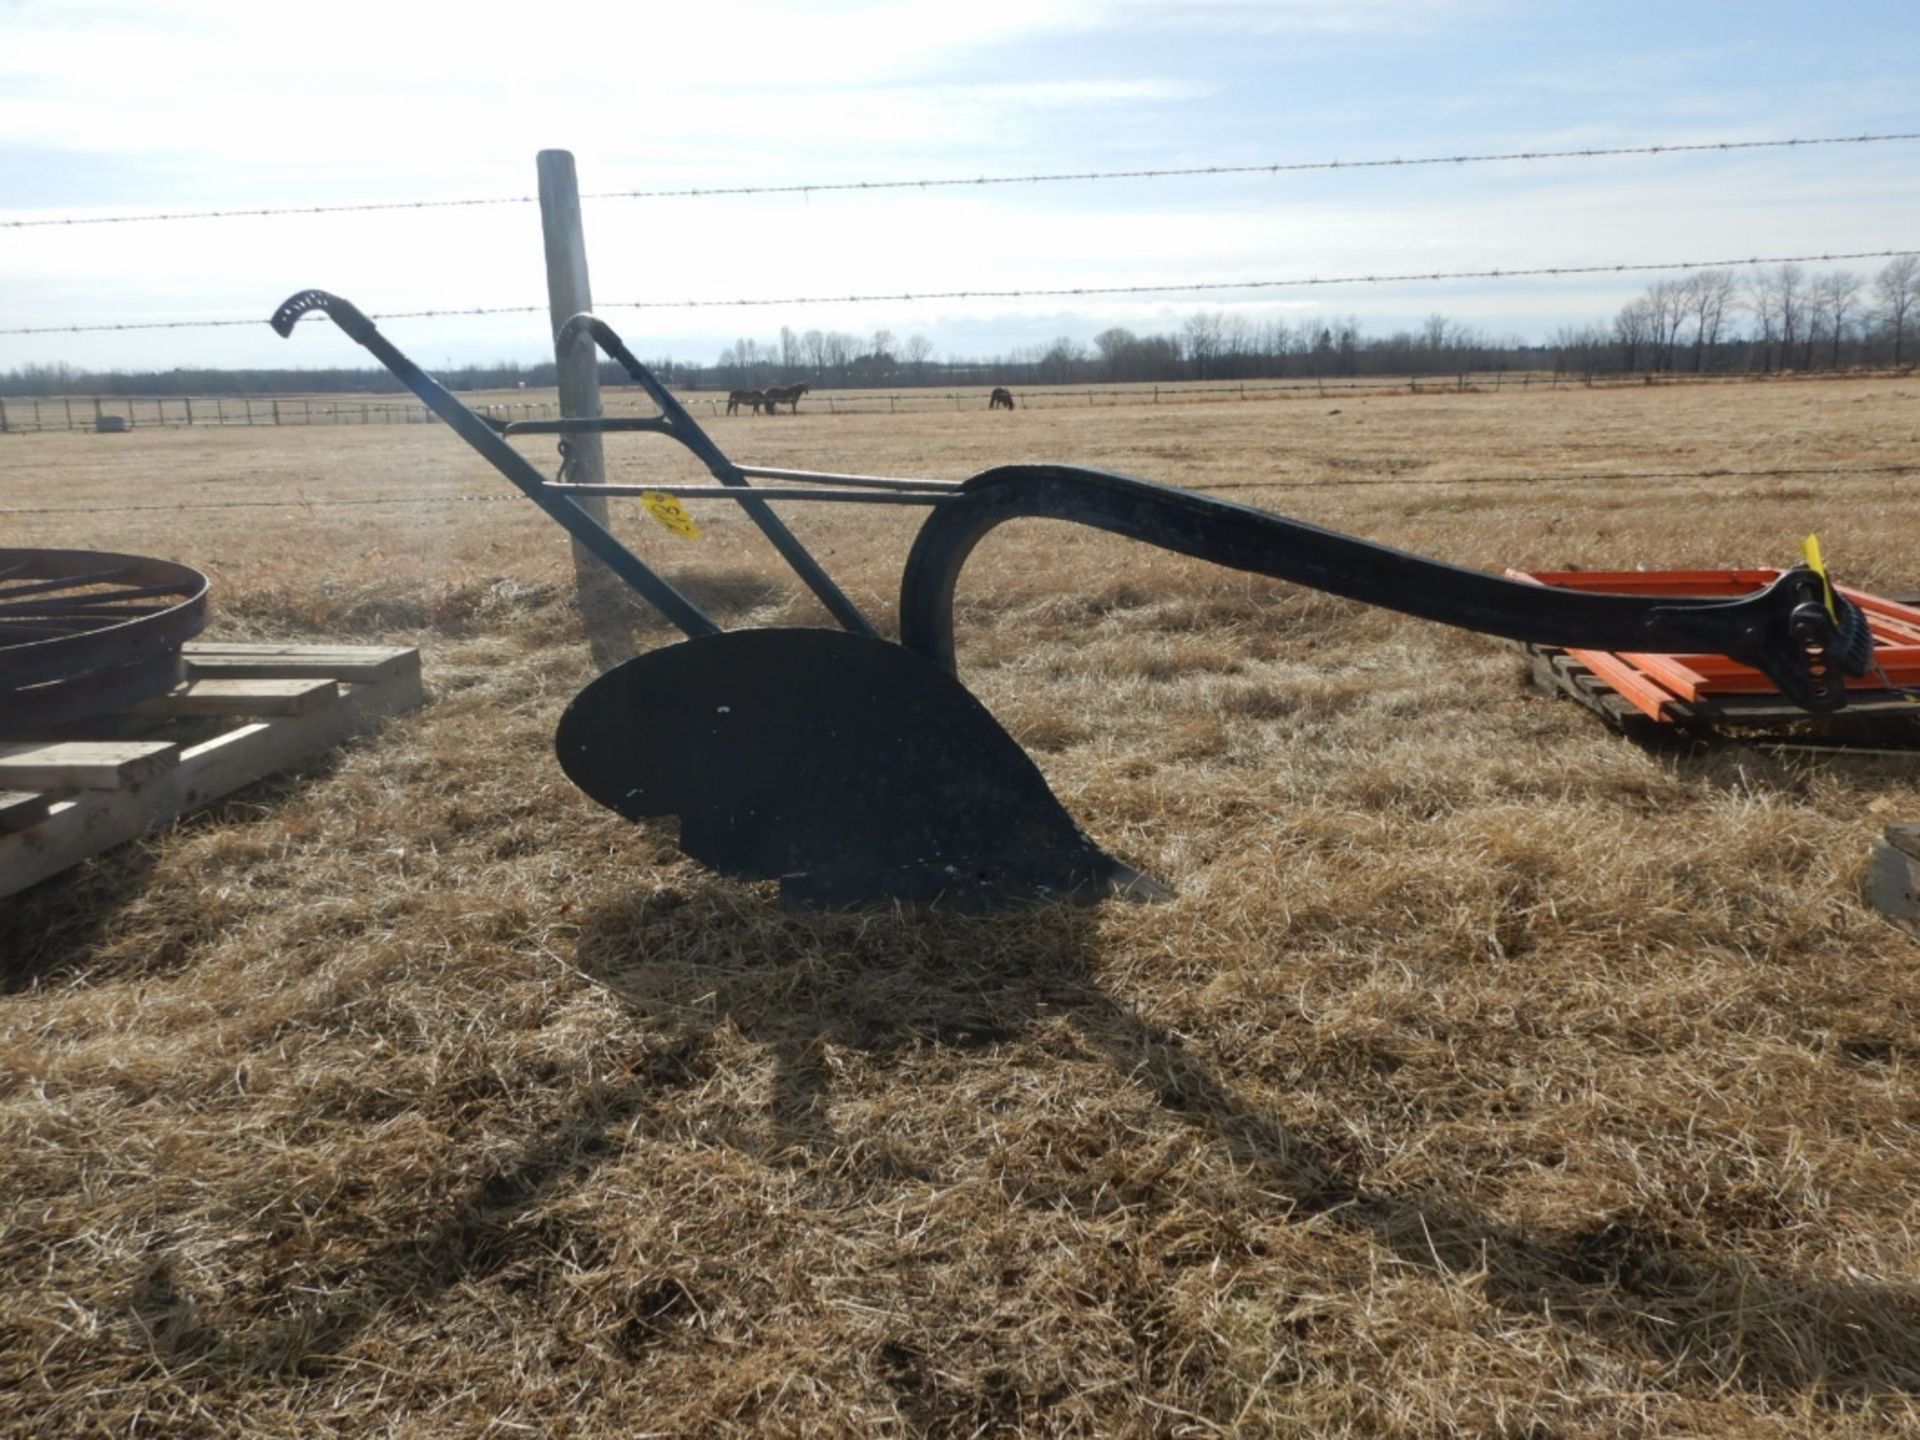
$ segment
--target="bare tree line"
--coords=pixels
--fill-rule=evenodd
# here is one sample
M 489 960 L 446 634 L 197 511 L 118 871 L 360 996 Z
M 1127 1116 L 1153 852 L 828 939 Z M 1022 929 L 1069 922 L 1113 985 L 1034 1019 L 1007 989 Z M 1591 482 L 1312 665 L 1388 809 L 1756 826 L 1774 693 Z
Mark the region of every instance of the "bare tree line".
M 1069 335 L 991 357 L 938 359 L 927 336 L 781 328 L 775 340 L 737 339 L 711 365 L 659 357 L 650 363 L 665 382 L 690 389 L 759 388 L 801 380 L 831 388 L 1256 380 L 1324 376 L 1398 376 L 1551 369 L 1560 373 L 1764 373 L 1912 363 L 1916 327 L 1920 325 L 1920 255 L 1893 257 L 1870 279 L 1845 268 L 1815 273 L 1791 262 L 1743 276 L 1731 269 L 1710 269 L 1652 283 L 1606 325 L 1562 326 L 1543 344 L 1495 337 L 1441 314 L 1430 314 L 1419 328 L 1369 337 L 1356 318 L 1256 319 L 1228 310 L 1195 311 L 1173 333 L 1142 334 L 1114 325 L 1085 341 Z M 289 394 L 321 391 L 385 393 L 401 388 L 385 370 L 89 372 L 63 365 L 29 366 L 0 375 L 0 396 Z M 554 366 L 505 362 L 444 368 L 439 376 L 457 390 L 552 386 Z M 604 385 L 624 384 L 625 374 L 609 363 L 601 372 Z
M 932 343 L 918 334 L 901 341 L 888 329 L 865 338 L 838 331 L 781 332 L 778 344 L 743 338 L 723 349 L 714 367 L 680 366 L 681 381 L 720 389 L 750 386 L 797 375 L 832 388 L 967 384 L 1003 380 L 1033 384 L 1222 380 L 1514 368 L 1537 362 L 1541 349 L 1516 338 L 1497 341 L 1441 315 L 1429 316 L 1419 331 L 1372 338 L 1363 334 L 1357 317 L 1290 324 L 1283 320 L 1254 321 L 1229 311 L 1199 311 L 1187 317 L 1177 334 L 1139 334 L 1124 327 L 1110 327 L 1086 342 L 1070 335 L 990 357 L 935 360 Z
M 841 388 L 1006 382 L 1056 385 L 1476 372 L 1546 368 L 1592 374 L 1658 372 L 1743 373 L 1909 364 L 1920 310 L 1920 256 L 1892 258 L 1871 280 L 1845 268 L 1814 273 L 1793 262 L 1743 277 L 1733 269 L 1710 269 L 1659 281 L 1621 308 L 1611 326 L 1562 327 L 1545 345 L 1492 336 L 1441 314 L 1429 315 L 1419 329 L 1368 337 L 1357 319 L 1257 320 L 1229 311 L 1195 311 L 1174 334 L 1141 334 L 1111 326 L 1086 342 L 1069 335 L 987 359 L 937 360 L 923 335 L 900 343 L 885 329 L 868 339 L 840 332 L 782 330 L 778 346 L 742 339 L 722 352 L 708 379 L 694 366 L 682 377 L 695 384 L 750 385 L 798 375 Z
M 1628 372 L 1735 370 L 1753 371 L 1839 369 L 1849 365 L 1908 364 L 1910 335 L 1920 306 L 1920 257 L 1894 257 L 1870 280 L 1846 268 L 1814 273 L 1797 263 L 1787 263 L 1740 278 L 1730 269 L 1701 270 L 1679 280 L 1658 280 L 1618 312 L 1610 329 L 1563 330 L 1555 335 L 1553 349 L 1580 362 L 1571 368 L 1604 369 L 1609 356 Z M 1736 331 L 1736 316 L 1749 319 L 1745 333 Z

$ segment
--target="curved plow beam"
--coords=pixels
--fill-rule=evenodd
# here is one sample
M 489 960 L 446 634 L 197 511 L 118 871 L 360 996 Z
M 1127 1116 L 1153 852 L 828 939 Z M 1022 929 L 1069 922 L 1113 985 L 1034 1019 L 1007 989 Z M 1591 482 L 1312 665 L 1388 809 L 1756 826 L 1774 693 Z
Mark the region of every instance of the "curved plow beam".
M 1247 506 L 1111 472 L 1063 465 L 1016 465 L 983 472 L 928 516 L 909 554 L 901 584 L 902 643 L 952 672 L 955 666 L 952 607 L 958 574 L 975 545 L 994 527 L 1019 517 L 1068 520 L 1236 569 L 1267 575 L 1457 627 L 1531 643 L 1600 650 L 1724 654 L 1762 671 L 1793 701 L 1813 713 L 1835 710 L 1846 704 L 1839 673 L 1863 676 L 1871 667 L 1871 638 L 1864 615 L 1806 564 L 1789 569 L 1764 590 L 1733 600 L 1635 596 L 1552 589 L 1435 561 Z

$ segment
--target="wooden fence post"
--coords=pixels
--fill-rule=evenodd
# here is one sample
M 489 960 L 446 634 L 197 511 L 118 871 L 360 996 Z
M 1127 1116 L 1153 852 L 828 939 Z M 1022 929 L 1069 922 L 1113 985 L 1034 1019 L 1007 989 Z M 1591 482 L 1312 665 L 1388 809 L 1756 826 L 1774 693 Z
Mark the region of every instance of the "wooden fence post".
M 575 314 L 593 309 L 574 156 L 567 150 L 542 150 L 536 159 L 551 326 L 554 339 L 561 418 L 599 419 L 603 414 L 598 374 L 598 349 L 591 335 L 578 333 L 563 347 L 558 338 L 561 327 Z M 604 671 L 632 656 L 636 648 L 624 617 L 625 595 L 616 577 L 576 539 L 572 543 L 578 602 L 595 664 Z M 604 449 L 598 432 L 567 436 L 570 452 L 569 479 L 578 483 L 605 484 Z M 573 497 L 588 515 L 603 526 L 608 522 L 607 502 L 603 496 Z

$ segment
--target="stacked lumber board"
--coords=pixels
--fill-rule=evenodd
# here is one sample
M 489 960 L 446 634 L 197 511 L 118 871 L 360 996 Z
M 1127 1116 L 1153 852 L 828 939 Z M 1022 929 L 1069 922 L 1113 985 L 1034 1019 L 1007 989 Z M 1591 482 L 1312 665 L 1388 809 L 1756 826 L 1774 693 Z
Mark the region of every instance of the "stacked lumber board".
M 73 735 L 24 736 L 0 743 L 0 896 L 9 895 L 243 787 L 326 752 L 350 735 L 423 703 L 419 651 L 409 648 L 198 641 L 182 647 L 187 678 L 172 691 L 87 724 L 84 738 Z M 166 724 L 183 719 L 204 721 L 205 737 L 189 742 L 164 737 Z

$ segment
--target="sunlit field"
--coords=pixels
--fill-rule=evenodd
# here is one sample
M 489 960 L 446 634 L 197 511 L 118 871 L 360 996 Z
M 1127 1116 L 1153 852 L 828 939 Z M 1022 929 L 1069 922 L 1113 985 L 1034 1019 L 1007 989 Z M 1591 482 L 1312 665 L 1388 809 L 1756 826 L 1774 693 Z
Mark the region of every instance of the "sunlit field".
M 670 826 L 631 827 L 572 790 L 550 756 L 553 722 L 591 673 L 566 537 L 441 425 L 359 425 L 0 436 L 0 545 L 128 550 L 194 564 L 214 577 L 214 636 L 420 646 L 429 705 L 331 756 L 0 904 L 0 1433 L 25 1435 L 1124 1436 L 1865 1436 L 1920 1429 L 1920 947 L 1864 903 L 1867 846 L 1888 821 L 1920 819 L 1920 759 L 1639 747 L 1570 702 L 1533 693 L 1514 647 L 1045 521 L 1004 526 L 970 560 L 958 601 L 960 671 L 1101 845 L 1171 886 L 1171 901 L 999 913 L 795 912 L 679 857 Z M 1920 592 L 1920 379 L 1592 390 L 1575 387 L 1088 403 L 848 414 L 809 396 L 796 415 L 712 417 L 712 433 L 742 463 L 956 479 L 1009 460 L 1069 460 L 1177 483 L 1483 570 L 1786 566 L 1815 530 L 1838 579 L 1889 595 Z M 681 541 L 622 499 L 619 533 L 729 625 L 828 623 L 748 523 L 714 502 L 689 501 L 706 538 Z M 915 511 L 787 506 L 793 526 L 858 602 L 889 627 Z M 611 436 L 609 479 L 701 478 L 664 440 Z M 635 606 L 636 646 L 677 635 Z

